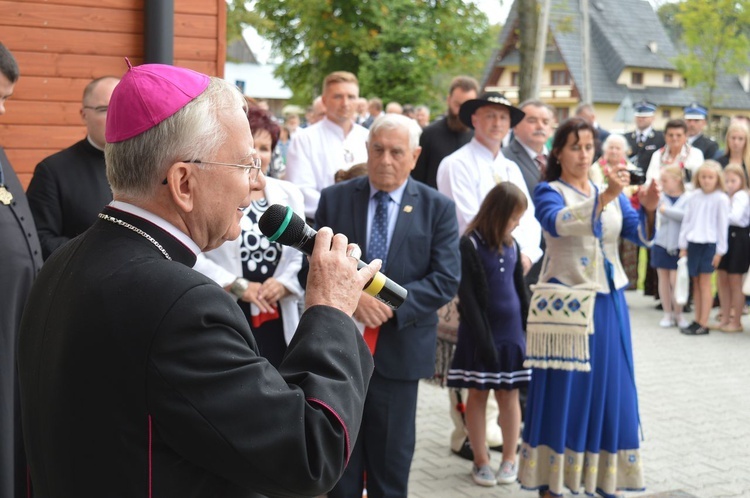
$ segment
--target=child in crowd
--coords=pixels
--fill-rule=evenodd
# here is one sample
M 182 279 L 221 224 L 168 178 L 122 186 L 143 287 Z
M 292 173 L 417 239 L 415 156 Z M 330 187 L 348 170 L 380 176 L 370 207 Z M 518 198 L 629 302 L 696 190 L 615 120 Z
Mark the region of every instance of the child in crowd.
M 718 286 L 721 318 L 719 326 L 719 330 L 726 332 L 742 332 L 741 319 L 745 298 L 742 292 L 742 282 L 743 274 L 747 272 L 750 265 L 750 195 L 748 195 L 745 171 L 740 164 L 729 164 L 724 170 L 724 181 L 727 193 L 731 200 L 731 211 L 729 215 L 728 248 L 718 267 Z
M 465 414 L 469 440 L 472 448 L 485 448 L 486 406 L 490 391 L 494 390 L 500 413 L 499 422 L 503 438 L 503 452 L 501 465 L 496 476 L 489 464 L 489 454 L 484 451 L 474 451 L 474 462 L 471 475 L 478 485 L 493 486 L 499 482 L 504 484 L 516 482 L 517 472 L 516 453 L 521 421 L 519 398 L 519 387 L 527 386 L 532 371 L 523 367 L 525 346 L 524 333 L 528 304 L 519 247 L 511 235 L 527 207 L 526 197 L 518 187 L 509 182 L 503 182 L 492 189 L 485 198 L 460 243 L 462 262 L 462 276 L 458 294 L 460 315 L 457 344 L 447 381 L 448 387 L 469 388 Z
M 664 315 L 659 323 L 660 327 L 672 327 L 676 325 L 680 328 L 686 328 L 691 324 L 682 316 L 682 305 L 678 305 L 674 299 L 674 293 L 677 271 L 677 262 L 679 254 L 678 242 L 681 225 L 684 213 L 684 206 L 687 198 L 683 181 L 683 170 L 677 166 L 667 166 L 661 172 L 660 180 L 662 188 L 662 194 L 657 211 L 656 226 L 656 232 L 651 250 L 651 266 L 657 270 L 659 295 L 663 307 Z
M 685 212 L 679 236 L 680 257 L 687 256 L 689 273 L 692 280 L 695 309 L 695 320 L 687 327 L 681 329 L 682 333 L 689 335 L 704 335 L 709 333 L 708 318 L 713 301 L 711 290 L 711 275 L 726 252 L 729 226 L 730 201 L 724 190 L 724 182 L 721 167 L 716 161 L 708 160 L 703 163 L 694 174 L 693 179 L 695 190 L 685 204 Z

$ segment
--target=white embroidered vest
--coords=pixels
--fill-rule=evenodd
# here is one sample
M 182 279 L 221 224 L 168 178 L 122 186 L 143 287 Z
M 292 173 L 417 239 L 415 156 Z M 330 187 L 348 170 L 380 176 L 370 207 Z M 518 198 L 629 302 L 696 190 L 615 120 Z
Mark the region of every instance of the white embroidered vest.
M 585 283 L 594 283 L 599 285 L 599 293 L 610 293 L 606 277 L 602 252 L 599 240 L 594 235 L 594 211 L 598 196 L 598 190 L 592 185 L 592 195 L 588 197 L 559 181 L 552 181 L 549 185 L 563 196 L 566 207 L 558 213 L 555 224 L 558 237 L 553 236 L 545 230 L 543 234 L 546 244 L 543 265 L 539 281 L 546 282 L 553 278 L 566 285 L 575 285 Z M 618 246 L 622 227 L 622 212 L 618 198 L 606 205 L 601 215 L 603 238 L 603 246 L 609 260 L 614 265 L 614 279 L 617 290 L 629 283 L 619 258 Z

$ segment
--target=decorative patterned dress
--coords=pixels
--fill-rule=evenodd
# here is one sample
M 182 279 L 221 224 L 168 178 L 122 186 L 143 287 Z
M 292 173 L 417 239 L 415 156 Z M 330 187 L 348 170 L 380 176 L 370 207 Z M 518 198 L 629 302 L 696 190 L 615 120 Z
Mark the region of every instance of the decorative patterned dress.
M 279 243 L 269 241 L 267 237 L 261 233 L 258 227 L 258 220 L 269 207 L 268 201 L 264 198 L 252 202 L 244 212 L 240 222 L 241 231 L 240 240 L 240 256 L 242 261 L 243 277 L 253 282 L 263 282 L 274 274 L 282 253 L 282 247 Z M 255 305 L 240 300 L 238 304 L 245 314 L 257 343 L 261 355 L 268 359 L 271 364 L 276 366 L 280 364 L 287 347 L 284 337 L 281 309 L 277 307 L 275 313 L 262 313 Z
M 519 470 L 519 480 L 525 489 L 549 490 L 554 496 L 561 496 L 566 487 L 574 493 L 598 494 L 613 498 L 618 489 L 643 490 L 644 484 L 639 447 L 639 420 L 628 309 L 623 292 L 629 283 L 618 256 L 618 242 L 621 236 L 641 245 L 638 233 L 639 217 L 624 194 L 607 205 L 599 217 L 595 217 L 599 190 L 592 184 L 590 197 L 560 181 L 538 184 L 534 194 L 537 217 L 542 225 L 547 246 L 540 282 L 554 282 L 568 285 L 598 283 L 594 312 L 594 333 L 589 336 L 591 372 L 534 368 L 529 386 Z
M 481 237 L 475 232 L 461 240 L 462 264 L 462 280 L 459 290 L 461 315 L 456 349 L 448 375 L 448 386 L 456 388 L 495 389 L 513 390 L 527 385 L 532 371 L 523 367 L 525 344 L 523 319 L 528 307 L 516 243 L 510 247 L 503 247 L 502 253 L 484 243 Z M 495 349 L 492 355 L 490 349 Z

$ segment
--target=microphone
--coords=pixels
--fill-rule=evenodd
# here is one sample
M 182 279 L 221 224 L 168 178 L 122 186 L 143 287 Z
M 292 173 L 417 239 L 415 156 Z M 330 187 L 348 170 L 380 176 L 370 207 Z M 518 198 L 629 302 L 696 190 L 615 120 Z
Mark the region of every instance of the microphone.
M 317 231 L 306 224 L 304 220 L 294 213 L 291 207 L 274 204 L 269 207 L 259 220 L 258 224 L 261 231 L 270 241 L 293 247 L 308 255 L 312 254 Z M 405 301 L 408 291 L 379 272 L 365 285 L 364 291 L 395 310 Z M 359 269 L 367 265 L 359 259 L 357 265 Z

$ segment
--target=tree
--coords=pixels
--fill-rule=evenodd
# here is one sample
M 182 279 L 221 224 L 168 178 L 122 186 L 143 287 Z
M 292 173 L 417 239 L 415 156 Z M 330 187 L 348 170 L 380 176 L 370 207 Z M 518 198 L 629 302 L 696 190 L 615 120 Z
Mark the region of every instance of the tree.
M 680 8 L 680 3 L 665 3 L 658 7 L 656 12 L 662 25 L 665 29 L 669 37 L 674 44 L 678 44 L 680 42 L 682 35 L 682 28 L 677 19 Z
M 359 75 L 361 95 L 377 95 L 386 100 L 396 100 L 402 102 L 435 104 L 435 99 L 444 97 L 444 88 L 436 89 L 433 81 L 448 72 L 479 75 L 489 55 L 493 40 L 488 35 L 487 17 L 472 3 L 466 3 L 462 0 L 276 0 L 257 0 L 254 7 L 258 22 L 253 24 L 260 34 L 271 41 L 275 54 L 281 58 L 277 73 L 294 92 L 294 102 L 307 103 L 320 92 L 320 86 L 326 74 L 336 70 L 347 70 Z
M 540 63 L 536 58 L 537 28 L 538 30 L 539 8 L 538 3 L 535 1 L 521 1 L 517 2 L 519 25 L 518 24 L 519 47 L 520 64 L 519 65 L 519 101 L 521 102 L 533 97 L 537 69 Z
M 688 86 L 696 88 L 701 93 L 702 101 L 710 111 L 721 97 L 716 95 L 719 75 L 723 73 L 734 74 L 740 69 L 747 68 L 750 61 L 748 54 L 750 47 L 747 31 L 750 20 L 750 0 L 714 0 L 710 3 L 703 0 L 686 0 L 679 4 L 679 11 L 675 17 L 682 29 L 682 40 L 687 52 L 677 57 L 676 64 L 678 69 L 687 80 Z

